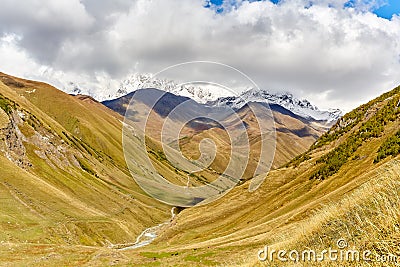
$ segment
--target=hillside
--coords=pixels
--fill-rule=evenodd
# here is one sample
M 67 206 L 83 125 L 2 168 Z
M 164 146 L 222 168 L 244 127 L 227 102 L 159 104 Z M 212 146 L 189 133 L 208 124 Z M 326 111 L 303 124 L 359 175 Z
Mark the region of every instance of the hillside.
M 270 248 L 302 251 L 306 248 L 312 248 L 316 251 L 322 251 L 327 248 L 331 247 L 338 248 L 337 241 L 342 239 L 344 246 L 356 248 L 359 254 L 355 254 L 354 259 L 362 259 L 364 251 L 370 251 L 371 255 L 367 258 L 372 262 L 349 262 L 348 265 L 367 266 L 394 266 L 398 264 L 399 235 L 398 224 L 400 202 L 398 197 L 400 193 L 400 161 L 393 160 L 381 166 L 374 172 L 370 174 L 369 181 L 364 184 L 349 194 L 345 195 L 340 201 L 329 203 L 319 209 L 308 219 L 298 225 L 300 231 L 292 230 L 274 237 L 274 245 Z M 338 266 L 337 262 L 311 263 L 307 266 Z M 260 263 L 250 257 L 246 262 L 250 265 L 256 265 Z M 283 262 L 276 266 L 286 266 Z M 340 264 L 346 264 L 345 260 Z
M 277 246 L 282 239 L 288 236 L 293 237 L 290 242 L 301 242 L 296 237 L 302 234 L 299 230 L 309 225 L 310 216 L 319 212 L 322 206 L 339 201 L 345 197 L 352 198 L 351 192 L 374 179 L 384 179 L 386 172 L 393 173 L 390 166 L 398 167 L 394 158 L 398 158 L 398 132 L 400 128 L 400 86 L 347 114 L 340 120 L 305 153 L 295 159 L 285 167 L 270 172 L 262 186 L 253 193 L 247 192 L 248 182 L 236 188 L 223 198 L 203 207 L 196 207 L 182 211 L 176 218 L 172 226 L 165 230 L 152 246 L 147 247 L 142 255 L 154 255 L 158 262 L 173 264 L 178 263 L 184 265 L 192 262 L 202 265 L 199 261 L 217 264 L 236 265 L 257 264 L 257 251 L 267 245 Z M 357 244 L 369 238 L 362 233 L 348 233 L 355 239 L 349 240 Z M 394 242 L 398 242 L 398 228 L 390 228 Z M 379 237 L 370 240 L 370 246 L 376 246 L 380 242 Z M 397 183 L 399 177 L 395 173 L 389 176 Z M 325 243 L 331 245 L 335 236 Z M 371 220 L 378 220 L 372 213 Z M 342 225 L 342 230 L 350 226 Z M 310 239 L 319 237 L 314 234 Z M 145 258 L 141 262 L 148 262 Z M 333 205 L 333 209 L 339 208 Z M 392 194 L 391 198 L 397 196 Z
M 24 244 L 40 244 L 44 246 L 107 246 L 113 243 L 133 243 L 143 229 L 165 221 L 170 217 L 170 208 L 147 196 L 135 183 L 131 177 L 124 161 L 121 141 L 122 117 L 92 99 L 80 96 L 74 97 L 66 94 L 46 84 L 13 77 L 0 73 L 0 162 L 2 173 L 0 180 L 0 243 L 0 251 Z M 18 264 L 19 258 L 11 259 Z M 41 250 L 35 246 L 34 250 Z
M 265 246 L 287 249 L 309 247 L 322 248 L 334 245 L 339 237 L 360 248 L 369 248 L 378 253 L 397 252 L 399 236 L 397 217 L 399 165 L 400 91 L 399 87 L 359 107 L 344 116 L 309 148 L 304 147 L 304 153 L 294 158 L 282 167 L 271 170 L 261 187 L 252 193 L 248 191 L 251 180 L 245 181 L 218 200 L 203 206 L 179 210 L 170 223 L 170 208 L 149 197 L 141 191 L 130 176 L 124 161 L 121 142 L 122 116 L 108 109 L 90 97 L 67 95 L 46 84 L 20 79 L 0 74 L 0 158 L 3 174 L 0 178 L 1 202 L 0 228 L 0 260 L 16 265 L 29 266 L 106 266 L 110 265 L 133 266 L 258 266 L 257 252 Z M 160 145 L 155 138 L 149 137 L 148 151 L 159 170 L 175 182 L 183 181 L 184 173 L 177 172 L 158 150 Z M 119 250 L 110 244 L 133 243 L 144 228 L 163 223 L 159 228 L 158 237 L 149 245 L 135 249 Z M 286 110 L 273 111 L 277 125 L 278 143 L 280 131 L 285 133 L 285 125 L 292 126 L 291 132 L 304 137 L 304 124 Z M 186 133 L 191 133 L 190 138 L 199 139 L 207 135 L 217 137 L 217 125 L 204 129 L 211 122 L 202 120 L 189 125 Z M 243 106 L 238 113 L 250 122 L 252 114 Z M 161 120 L 164 109 L 153 114 Z M 193 143 L 187 142 L 187 154 Z
M 147 121 L 146 126 L 148 130 L 148 135 L 157 140 L 161 140 L 160 130 L 168 115 L 172 111 L 178 106 L 183 105 L 187 108 L 184 112 L 181 111 L 179 117 L 175 112 L 168 121 L 174 121 L 177 127 L 182 128 L 180 138 L 180 147 L 185 156 L 189 158 L 196 158 L 200 155 L 198 149 L 199 141 L 208 138 L 212 139 L 217 144 L 218 152 L 217 157 L 212 166 L 217 172 L 223 172 L 229 162 L 230 143 L 225 140 L 228 140 L 226 131 L 222 130 L 221 124 L 226 124 L 230 125 L 236 115 L 230 115 L 229 112 L 224 111 L 220 103 L 218 106 L 200 104 L 194 101 L 189 98 L 180 96 L 154 89 L 141 89 L 116 99 L 102 102 L 106 106 L 124 116 L 131 100 L 136 94 L 140 94 L 141 102 L 136 105 L 152 103 L 149 99 L 157 97 L 161 97 L 159 102 L 154 108 L 154 114 Z M 328 129 L 330 122 L 304 118 L 277 104 L 272 104 L 266 107 L 270 109 L 274 119 L 276 139 L 277 138 L 275 155 L 272 166 L 273 168 L 277 168 L 283 165 L 296 156 L 306 151 L 315 141 L 320 136 Z M 254 168 L 259 159 L 259 139 L 260 133 L 256 121 L 261 119 L 260 123 L 268 124 L 264 118 L 257 118 L 251 108 L 257 109 L 256 105 L 264 105 L 263 103 L 253 102 L 246 105 L 242 105 L 236 112 L 246 126 L 253 154 L 250 158 L 249 166 L 243 178 L 247 179 L 251 178 L 254 173 Z M 194 116 L 210 116 L 219 112 L 228 114 L 221 118 L 218 125 L 211 121 L 199 120 L 194 123 L 189 119 L 185 125 L 181 126 L 185 119 Z M 145 118 L 141 117 L 137 112 L 135 120 L 144 121 Z M 136 106 L 135 109 L 140 110 Z

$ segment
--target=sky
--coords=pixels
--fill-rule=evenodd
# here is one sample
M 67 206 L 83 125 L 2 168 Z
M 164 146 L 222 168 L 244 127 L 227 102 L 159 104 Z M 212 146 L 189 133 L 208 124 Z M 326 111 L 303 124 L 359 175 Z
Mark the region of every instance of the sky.
M 48 82 L 63 90 L 78 86 L 94 96 L 100 92 L 117 90 L 120 82 L 135 73 L 155 73 L 174 64 L 197 60 L 218 62 L 232 66 L 252 78 L 260 88 L 274 92 L 290 92 L 297 97 L 307 99 L 322 109 L 333 107 L 348 111 L 389 90 L 400 84 L 400 0 L 290 0 L 258 1 L 232 0 L 100 0 L 26 0 L 21 6 L 10 0 L 0 0 L 0 71 L 13 75 Z M 234 84 L 230 73 L 222 71 L 210 75 L 210 80 Z
M 372 11 L 374 12 L 374 13 L 383 18 L 390 19 L 391 19 L 394 14 L 400 14 L 400 1 L 396 0 L 390 0 L 378 8 Z

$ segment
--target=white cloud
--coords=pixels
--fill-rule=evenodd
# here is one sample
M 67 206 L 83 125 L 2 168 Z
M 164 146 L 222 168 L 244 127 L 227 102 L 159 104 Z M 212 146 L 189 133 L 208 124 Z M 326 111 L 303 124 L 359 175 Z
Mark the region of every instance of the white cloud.
M 2 33 L 14 33 L 23 39 L 13 41 L 13 46 L 7 46 L 5 41 L 0 41 L 1 48 L 0 57 L 3 71 L 28 77 L 37 76 L 37 65 L 48 66 L 45 79 L 50 81 L 55 76 L 53 83 L 70 80 L 91 87 L 91 92 L 116 86 L 118 80 L 133 72 L 156 72 L 170 65 L 185 61 L 208 60 L 229 64 L 243 71 L 251 77 L 263 88 L 275 91 L 292 91 L 296 96 L 309 98 L 316 104 L 325 108 L 329 106 L 342 108 L 348 110 L 397 85 L 400 81 L 400 18 L 395 16 L 392 20 L 383 19 L 367 11 L 372 1 L 358 1 L 353 8 L 343 8 L 344 0 L 332 1 L 320 0 L 305 8 L 307 1 L 299 0 L 287 0 L 275 5 L 268 1 L 260 2 L 235 1 L 237 6 L 227 5 L 223 14 L 217 14 L 211 9 L 204 8 L 203 0 L 169 1 L 159 0 L 115 1 L 113 5 L 90 1 L 52 1 L 50 6 L 41 5 L 39 15 L 33 11 L 38 2 L 31 0 L 23 4 L 27 7 L 18 12 L 14 6 L 5 5 L 0 12 Z M 215 79 L 229 80 L 228 73 L 215 73 Z M 27 64 L 22 68 L 17 67 L 22 60 Z M 16 16 L 2 16 L 16 12 Z M 49 41 L 52 45 L 42 45 Z

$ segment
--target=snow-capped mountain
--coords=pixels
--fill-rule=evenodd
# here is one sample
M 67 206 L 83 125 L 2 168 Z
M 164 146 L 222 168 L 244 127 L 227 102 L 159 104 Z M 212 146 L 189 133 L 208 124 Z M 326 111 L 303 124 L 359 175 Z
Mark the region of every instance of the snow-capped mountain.
M 322 111 L 305 99 L 299 100 L 289 93 L 270 93 L 264 90 L 252 89 L 245 91 L 239 96 L 235 96 L 234 93 L 220 87 L 204 84 L 200 85 L 186 84 L 180 84 L 174 80 L 155 78 L 150 74 L 146 74 L 136 73 L 121 81 L 118 86 L 113 86 L 109 85 L 105 90 L 95 90 L 96 94 L 91 91 L 84 90 L 78 84 L 70 82 L 65 87 L 67 92 L 73 94 L 87 94 L 100 101 L 116 99 L 136 90 L 147 88 L 154 88 L 168 92 L 177 95 L 191 98 L 197 102 L 203 104 L 219 106 L 227 105 L 235 109 L 239 109 L 249 102 L 257 102 L 273 104 L 277 104 L 304 118 L 325 121 L 329 123 L 333 122 L 340 118 L 343 114 L 339 109 L 330 109 L 326 111 Z
M 93 87 L 93 84 L 88 84 L 73 82 L 63 82 L 61 86 L 63 91 L 73 95 L 79 94 L 88 95 L 101 102 L 102 101 L 116 99 L 136 90 L 148 88 L 153 88 L 172 93 L 176 95 L 188 97 L 199 103 L 204 104 L 210 101 L 213 101 L 221 97 L 225 97 L 233 94 L 227 90 L 216 86 L 205 84 L 198 85 L 188 84 L 180 84 L 175 81 L 167 79 L 153 78 L 151 74 L 134 74 L 119 82 L 114 80 L 106 82 L 107 81 L 102 81 L 103 88 Z
M 213 101 L 219 98 L 224 97 L 232 94 L 230 92 L 222 88 L 208 85 L 197 86 L 192 84 L 179 84 L 173 80 L 153 78 L 151 74 L 134 74 L 128 78 L 121 82 L 121 83 L 113 98 L 117 98 L 127 94 L 138 89 L 150 88 L 154 88 L 175 94 L 176 95 L 188 97 L 194 100 L 199 103 L 204 104 L 210 101 Z
M 343 114 L 341 110 L 337 109 L 330 109 L 326 111 L 321 111 L 315 106 L 311 104 L 308 100 L 302 99 L 302 100 L 295 98 L 292 94 L 288 93 L 280 93 L 272 94 L 266 91 L 262 90 L 255 89 L 251 89 L 242 93 L 239 97 L 231 96 L 219 98 L 216 100 L 207 102 L 207 105 L 222 106 L 227 105 L 234 109 L 238 109 L 242 107 L 247 103 L 252 102 L 256 102 L 272 104 L 276 104 L 281 106 L 289 110 L 295 114 L 307 119 L 312 119 L 321 121 L 325 121 L 329 123 L 338 120 Z

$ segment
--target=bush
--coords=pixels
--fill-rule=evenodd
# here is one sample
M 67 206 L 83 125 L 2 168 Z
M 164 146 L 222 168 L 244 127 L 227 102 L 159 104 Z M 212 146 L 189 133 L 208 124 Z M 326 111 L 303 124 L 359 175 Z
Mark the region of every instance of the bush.
M 378 154 L 374 161 L 374 163 L 378 163 L 380 161 L 390 156 L 394 156 L 394 157 L 400 154 L 400 129 L 395 135 L 387 139 L 381 146 L 378 150 Z
M 7 114 L 10 114 L 15 107 L 15 103 L 12 102 L 12 101 L 0 94 L 0 108 L 4 110 Z
M 92 175 L 97 176 L 95 172 L 95 171 L 92 170 L 88 163 L 87 163 L 82 159 L 78 157 L 75 157 L 79 164 L 82 169 L 83 170 L 88 173 Z

